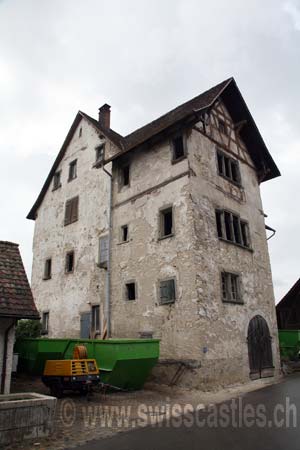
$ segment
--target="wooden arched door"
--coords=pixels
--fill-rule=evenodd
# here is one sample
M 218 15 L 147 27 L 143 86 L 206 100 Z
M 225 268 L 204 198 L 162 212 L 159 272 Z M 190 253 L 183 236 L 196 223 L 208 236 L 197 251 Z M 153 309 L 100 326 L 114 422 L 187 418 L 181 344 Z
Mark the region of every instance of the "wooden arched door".
M 264 377 L 273 376 L 274 369 L 272 351 L 272 340 L 267 322 L 262 316 L 257 315 L 251 319 L 248 328 L 248 335 L 247 339 L 248 343 L 248 349 L 250 372 L 251 379 L 263 378 Z

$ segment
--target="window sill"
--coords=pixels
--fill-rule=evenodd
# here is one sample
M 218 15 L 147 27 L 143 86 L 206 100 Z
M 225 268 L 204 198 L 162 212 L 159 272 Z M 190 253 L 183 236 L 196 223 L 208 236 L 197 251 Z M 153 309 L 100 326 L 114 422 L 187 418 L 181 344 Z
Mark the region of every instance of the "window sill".
M 72 224 L 78 222 L 78 219 L 71 222 L 67 223 L 64 223 L 64 226 L 67 226 Z
M 174 298 L 174 300 L 162 303 L 160 301 L 158 305 L 160 306 L 171 305 L 175 304 L 176 300 Z
M 77 176 L 72 178 L 68 178 L 67 182 L 70 182 L 76 179 L 77 177 Z
M 52 279 L 51 275 L 50 277 L 43 277 L 43 281 L 51 280 Z
M 219 176 L 235 186 L 240 189 L 243 189 L 243 185 L 240 183 L 235 181 L 228 177 L 224 175 L 219 172 L 218 173 Z
M 222 302 L 226 304 L 229 303 L 227 304 L 231 304 L 244 305 L 244 302 L 242 300 L 236 301 L 232 300 L 228 300 L 222 299 Z
M 170 238 L 174 237 L 176 235 L 173 233 L 165 236 L 160 236 L 158 239 L 158 241 L 164 240 Z
M 171 160 L 172 165 L 173 165 L 182 161 L 187 158 L 187 155 L 184 155 L 178 158 L 174 159 Z
M 60 186 L 54 187 L 53 186 L 52 192 L 57 190 L 62 187 L 62 184 L 58 185 Z
M 70 275 L 74 273 L 74 270 L 70 271 L 65 271 L 65 275 Z
M 230 244 L 253 253 L 254 251 L 251 247 L 247 247 L 243 245 L 237 243 L 220 237 L 218 237 L 219 241 L 221 241 L 225 243 Z
M 130 240 L 125 240 L 127 241 L 122 241 L 117 243 L 117 245 L 120 245 L 125 244 L 130 242 Z

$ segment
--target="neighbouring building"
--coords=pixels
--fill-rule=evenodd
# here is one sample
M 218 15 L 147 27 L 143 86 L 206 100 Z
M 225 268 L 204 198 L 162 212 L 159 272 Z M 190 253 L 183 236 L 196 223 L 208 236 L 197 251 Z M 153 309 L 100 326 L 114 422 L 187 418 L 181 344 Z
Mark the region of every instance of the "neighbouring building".
M 260 196 L 260 184 L 280 175 L 237 86 L 234 79 L 230 78 L 130 134 L 124 137 L 110 129 L 110 106 L 106 104 L 100 108 L 98 121 L 79 111 L 36 201 L 28 215 L 35 223 L 33 250 L 32 288 L 44 325 L 44 333 L 52 337 L 100 337 L 106 330 L 111 337 L 152 337 L 161 339 L 161 357 L 167 363 L 158 367 L 156 373 L 165 379 L 176 372 L 176 362 L 194 367 L 180 379 L 190 386 L 208 387 L 278 374 L 278 343 L 274 296 L 266 235 L 265 217 Z
M 10 390 L 10 385 L 14 342 L 15 338 L 15 326 L 18 319 L 39 319 L 39 315 L 34 303 L 31 291 L 24 268 L 18 246 L 18 244 L 4 241 L 0 241 L 0 394 L 8 394 Z
M 300 330 L 300 278 L 276 306 L 278 328 L 282 330 L 286 329 L 295 330 Z

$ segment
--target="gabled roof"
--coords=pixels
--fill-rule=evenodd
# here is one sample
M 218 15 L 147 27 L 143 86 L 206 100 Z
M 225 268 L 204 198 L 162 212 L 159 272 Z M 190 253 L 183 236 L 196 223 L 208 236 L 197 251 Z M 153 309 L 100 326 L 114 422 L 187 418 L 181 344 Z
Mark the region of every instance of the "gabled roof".
M 300 302 L 300 277 L 298 280 L 276 306 L 276 309 L 279 309 L 291 306 L 291 304 L 298 301 Z
M 87 120 L 99 131 L 109 138 L 121 151 L 105 161 L 106 163 L 116 159 L 128 152 L 137 148 L 154 137 L 159 135 L 173 126 L 189 118 L 193 118 L 195 122 L 199 119 L 199 114 L 205 110 L 209 110 L 220 97 L 224 102 L 234 122 L 234 123 L 245 122 L 240 132 L 241 137 L 245 143 L 254 164 L 257 170 L 260 174 L 260 181 L 266 181 L 281 175 L 268 150 L 258 129 L 242 96 L 233 78 L 230 78 L 177 107 L 155 120 L 131 133 L 124 137 L 113 130 L 104 128 L 99 122 L 81 111 L 79 111 L 73 123 L 61 149 L 53 165 L 41 191 L 27 218 L 34 220 L 38 209 L 49 186 L 52 178 L 59 164 L 63 157 L 75 130 L 83 116 Z
M 29 219 L 35 220 L 36 213 L 50 185 L 52 179 L 56 171 L 66 152 L 68 146 L 82 118 L 84 118 L 91 124 L 100 132 L 107 136 L 122 152 L 123 148 L 123 137 L 111 129 L 106 129 L 97 121 L 81 111 L 78 111 L 69 131 L 61 148 L 46 179 L 44 184 L 33 206 L 27 216 L 28 220 Z
M 39 314 L 34 303 L 30 286 L 25 272 L 18 246 L 18 244 L 4 241 L 0 241 L 0 317 L 10 317 L 18 319 L 24 318 L 33 319 L 39 319 Z

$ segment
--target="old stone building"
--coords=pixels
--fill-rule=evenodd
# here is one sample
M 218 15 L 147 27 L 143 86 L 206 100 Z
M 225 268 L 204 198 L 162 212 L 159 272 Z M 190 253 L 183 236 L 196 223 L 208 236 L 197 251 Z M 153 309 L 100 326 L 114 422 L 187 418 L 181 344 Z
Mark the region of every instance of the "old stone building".
M 278 343 L 273 290 L 265 227 L 265 218 L 260 195 L 260 183 L 281 175 L 280 174 L 232 77 L 123 138 L 110 128 L 110 107 L 106 104 L 99 109 L 99 121 L 83 113 L 78 113 L 40 193 L 28 216 L 35 221 L 33 256 L 32 289 L 44 322 L 44 332 L 53 337 L 100 336 L 105 333 L 113 337 L 153 337 L 161 339 L 161 356 L 166 362 L 156 372 L 162 376 L 177 376 L 176 363 L 190 368 L 183 378 L 186 384 L 205 387 L 244 381 L 250 378 L 273 376 L 278 368 Z

